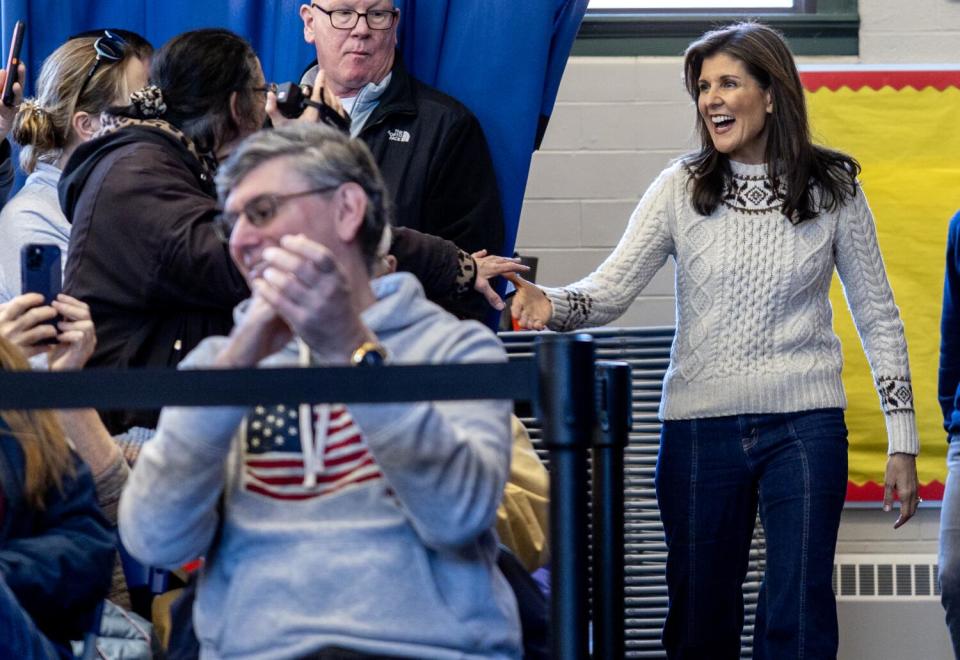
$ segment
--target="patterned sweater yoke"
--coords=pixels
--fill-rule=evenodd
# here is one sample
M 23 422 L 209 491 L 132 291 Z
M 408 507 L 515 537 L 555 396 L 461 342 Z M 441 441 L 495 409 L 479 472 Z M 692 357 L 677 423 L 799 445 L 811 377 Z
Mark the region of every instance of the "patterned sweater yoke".
M 641 198 L 617 247 L 598 269 L 583 279 L 566 287 L 545 289 L 553 305 L 552 329 L 563 330 L 607 324 L 622 314 L 671 255 L 676 261 L 676 331 L 660 409 L 662 419 L 687 419 L 742 414 L 778 413 L 847 406 L 841 377 L 842 353 L 832 326 L 833 311 L 828 297 L 833 274 L 837 273 L 869 363 L 887 424 L 889 451 L 916 454 L 919 448 L 904 328 L 884 268 L 872 214 L 860 188 L 835 211 L 825 211 L 813 219 L 794 224 L 782 213 L 783 190 L 774 189 L 764 166 L 731 162 L 733 176 L 725 186 L 719 207 L 709 217 L 698 214 L 691 204 L 690 174 L 679 161 L 662 172 Z

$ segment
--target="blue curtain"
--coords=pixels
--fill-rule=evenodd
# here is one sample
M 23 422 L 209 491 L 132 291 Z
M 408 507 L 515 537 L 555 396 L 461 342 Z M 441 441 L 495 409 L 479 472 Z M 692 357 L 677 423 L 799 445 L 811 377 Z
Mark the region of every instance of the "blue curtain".
M 530 162 L 539 127 L 552 110 L 564 66 L 586 8 L 587 0 L 396 0 L 401 12 L 400 41 L 404 58 L 414 75 L 463 101 L 479 118 L 488 138 L 498 178 L 507 226 L 506 249 L 512 251 Z M 0 28 L 5 62 L 13 23 L 20 18 L 28 24 L 22 57 L 28 68 L 28 80 L 36 76 L 44 58 L 70 35 L 93 28 L 110 27 L 130 29 L 146 36 L 156 47 L 179 32 L 202 27 L 227 27 L 248 39 L 260 55 L 267 80 L 278 81 L 295 80 L 314 56 L 312 47 L 304 42 L 298 10 L 302 0 L 157 0 L 0 0 Z
M 513 249 L 532 154 L 535 148 L 538 129 L 551 114 L 564 67 L 587 5 L 586 0 L 397 0 L 402 12 L 401 46 L 405 60 L 415 76 L 457 98 L 475 113 L 483 126 L 493 156 L 506 222 L 506 254 Z

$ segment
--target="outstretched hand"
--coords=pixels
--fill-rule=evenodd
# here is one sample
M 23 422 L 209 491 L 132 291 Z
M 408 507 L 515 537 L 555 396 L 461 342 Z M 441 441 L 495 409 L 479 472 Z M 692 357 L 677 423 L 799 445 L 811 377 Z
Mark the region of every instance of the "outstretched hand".
M 490 284 L 489 280 L 498 276 L 506 276 L 510 274 L 527 272 L 529 267 L 520 263 L 520 259 L 487 254 L 487 250 L 481 250 L 470 254 L 477 266 L 477 274 L 474 285 L 474 289 L 483 295 L 491 306 L 498 311 L 503 310 L 505 306 L 504 302 Z
M 883 507 L 883 511 L 890 511 L 892 507 L 894 490 L 898 494 L 900 501 L 900 512 L 897 520 L 894 525 L 894 529 L 899 528 L 909 520 L 916 512 L 919 501 L 918 481 L 915 456 L 903 453 L 895 453 L 889 456 L 886 468 Z
M 504 276 L 515 284 L 517 290 L 512 300 L 511 314 L 521 329 L 545 330 L 553 312 L 552 304 L 542 289 L 518 276 L 513 274 Z

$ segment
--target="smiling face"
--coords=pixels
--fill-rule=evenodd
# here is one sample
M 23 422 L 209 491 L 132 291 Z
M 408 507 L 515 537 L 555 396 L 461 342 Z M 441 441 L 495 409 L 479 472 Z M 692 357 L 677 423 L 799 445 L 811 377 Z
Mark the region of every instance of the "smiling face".
M 278 245 L 282 236 L 300 234 L 327 247 L 338 256 L 344 247 L 335 230 L 336 203 L 334 193 L 305 195 L 281 201 L 276 207 L 276 214 L 262 226 L 254 225 L 243 211 L 246 205 L 265 195 L 283 196 L 311 189 L 311 184 L 288 165 L 284 158 L 275 158 L 262 163 L 241 179 L 226 198 L 224 205 L 226 211 L 240 214 L 230 234 L 229 243 L 230 255 L 250 285 L 261 275 L 265 265 L 262 258 L 263 249 Z
M 379 83 L 392 69 L 397 38 L 398 15 L 388 30 L 371 30 L 365 18 L 361 17 L 352 29 L 337 29 L 332 26 L 330 16 L 312 5 L 301 5 L 300 14 L 304 24 L 304 37 L 307 42 L 315 45 L 319 67 L 324 70 L 328 82 L 334 93 L 341 97 L 352 97 L 365 85 L 372 82 Z M 315 4 L 327 11 L 342 10 L 352 10 L 362 14 L 372 10 L 393 10 L 393 0 L 313 0 Z
M 757 164 L 764 163 L 767 136 L 767 115 L 773 112 L 772 97 L 749 72 L 742 61 L 725 53 L 721 52 L 703 59 L 698 84 L 698 111 L 716 150 L 739 162 Z

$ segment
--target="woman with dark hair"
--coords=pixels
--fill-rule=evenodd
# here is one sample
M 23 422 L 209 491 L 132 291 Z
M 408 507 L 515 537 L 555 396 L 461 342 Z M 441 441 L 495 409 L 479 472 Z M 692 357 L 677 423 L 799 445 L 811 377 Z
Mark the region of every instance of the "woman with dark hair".
M 740 23 L 705 34 L 685 51 L 685 84 L 696 105 L 701 148 L 668 167 L 644 193 L 617 248 L 593 274 L 567 287 L 540 289 L 522 281 L 512 309 L 523 327 L 565 330 L 607 323 L 622 314 L 670 256 L 676 260 L 676 332 L 659 412 L 663 422 L 655 485 L 668 545 L 667 579 L 670 601 L 662 640 L 671 658 L 739 658 L 743 611 L 742 588 L 758 506 L 766 534 L 767 568 L 759 598 L 753 648 L 755 658 L 835 658 L 838 646 L 836 608 L 831 581 L 836 539 L 847 483 L 847 449 L 840 344 L 833 331 L 829 290 L 834 270 L 838 273 L 873 373 L 885 417 L 889 443 L 884 508 L 889 511 L 894 490 L 901 499 L 897 528 L 914 514 L 917 504 L 915 456 L 919 449 L 903 326 L 884 270 L 873 218 L 857 179 L 859 166 L 851 157 L 811 143 L 802 87 L 793 58 L 781 34 L 758 23 Z
M 60 185 L 61 205 L 73 225 L 65 278 L 65 291 L 89 304 L 98 333 L 97 346 L 88 364 L 92 367 L 173 367 L 205 336 L 227 333 L 232 325 L 231 309 L 250 294 L 213 225 L 217 213 L 213 177 L 216 165 L 238 141 L 260 128 L 265 120 L 264 78 L 256 54 L 244 39 L 224 29 L 202 29 L 174 37 L 153 56 L 149 86 L 134 94 L 132 104 L 105 116 L 101 136 L 78 147 L 66 165 Z M 155 427 L 157 411 L 120 411 L 103 414 L 112 434 L 137 426 Z
M 71 658 L 68 641 L 81 638 L 91 625 L 98 602 L 106 595 L 110 583 L 115 551 L 115 535 L 97 505 L 94 484 L 87 466 L 72 452 L 58 419 L 52 411 L 1 411 L 0 416 L 0 632 L 0 658 Z M 19 349 L 0 335 L 0 370 L 26 370 L 30 367 Z

